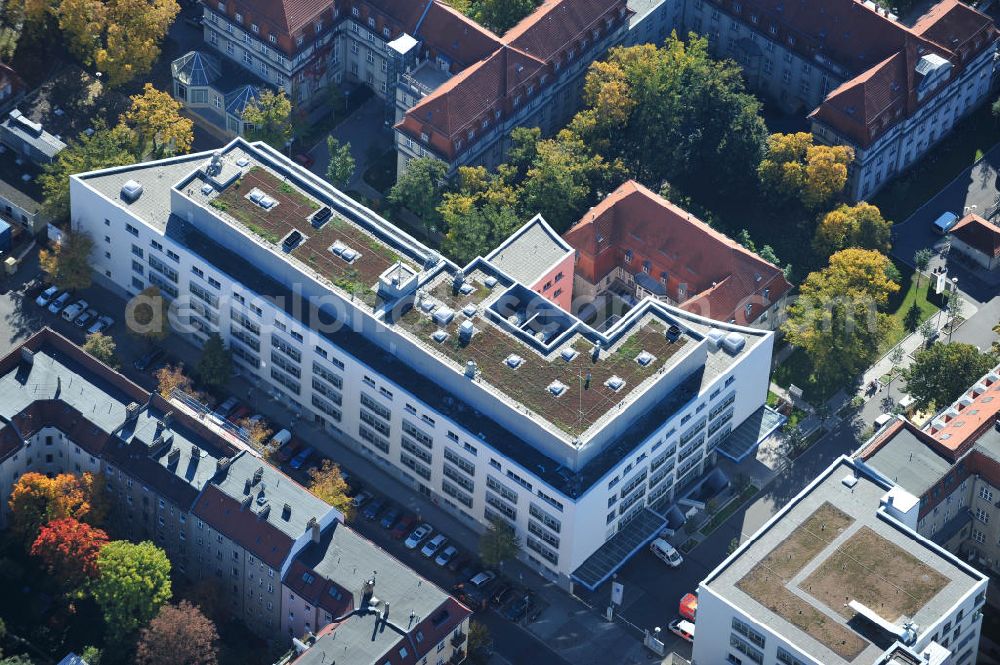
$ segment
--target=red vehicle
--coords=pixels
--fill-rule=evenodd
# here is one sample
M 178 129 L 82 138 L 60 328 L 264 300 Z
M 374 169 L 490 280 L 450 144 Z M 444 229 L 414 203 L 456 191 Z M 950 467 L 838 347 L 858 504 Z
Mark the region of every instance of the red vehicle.
M 226 417 L 231 423 L 239 425 L 242 420 L 243 420 L 251 414 L 251 410 L 248 406 L 240 405 L 231 413 Z
M 695 621 L 698 602 L 696 594 L 688 593 L 680 599 L 679 608 L 679 613 L 681 617 L 693 622 Z
M 280 462 L 286 462 L 292 458 L 299 450 L 303 444 L 300 440 L 293 438 L 278 449 L 274 454 L 274 458 Z
M 396 540 L 402 540 L 412 529 L 417 521 L 415 517 L 411 515 L 405 515 L 396 523 L 391 532 L 392 538 Z
M 309 154 L 305 153 L 300 153 L 294 156 L 294 160 L 300 164 L 307 168 L 311 167 L 315 161 Z

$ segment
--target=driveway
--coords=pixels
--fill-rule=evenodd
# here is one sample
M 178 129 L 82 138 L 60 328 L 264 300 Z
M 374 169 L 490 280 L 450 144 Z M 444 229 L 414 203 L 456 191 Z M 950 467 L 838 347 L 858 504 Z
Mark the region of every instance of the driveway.
M 342 144 L 351 143 L 351 153 L 355 160 L 356 166 L 354 175 L 345 190 L 357 189 L 362 180 L 362 176 L 373 158 L 377 157 L 393 147 L 393 131 L 384 124 L 384 102 L 376 96 L 372 97 L 334 128 L 330 134 Z M 315 161 L 309 170 L 324 178 L 330 160 L 326 136 L 309 150 L 309 154 Z
M 1000 195 L 1000 144 L 992 148 L 979 162 L 964 171 L 950 183 L 931 198 L 905 221 L 892 227 L 894 236 L 892 255 L 908 265 L 912 265 L 915 252 L 924 248 L 933 248 L 936 254 L 930 265 L 931 269 L 944 265 L 948 268 L 949 275 L 959 277 L 959 290 L 978 303 L 984 303 L 993 299 L 997 292 L 997 285 L 985 280 L 963 266 L 940 255 L 947 246 L 947 241 L 932 230 L 932 223 L 944 212 L 950 211 L 962 216 L 966 210 L 972 210 L 985 217 L 991 211 Z

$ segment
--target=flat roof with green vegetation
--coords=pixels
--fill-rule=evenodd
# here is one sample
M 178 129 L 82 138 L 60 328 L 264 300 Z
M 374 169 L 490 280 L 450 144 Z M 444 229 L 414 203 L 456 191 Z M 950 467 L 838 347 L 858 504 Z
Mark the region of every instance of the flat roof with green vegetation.
M 595 345 L 581 334 L 574 334 L 549 354 L 543 355 L 481 315 L 506 290 L 498 284 L 492 290 L 485 285 L 486 274 L 477 270 L 464 281 L 475 289 L 467 294 L 454 294 L 449 275 L 442 275 L 427 288 L 427 299 L 436 306 L 428 312 L 418 303 L 397 322 L 432 348 L 464 368 L 469 360 L 475 361 L 480 378 L 571 435 L 580 435 L 649 378 L 660 372 L 689 341 L 683 334 L 672 342 L 666 335 L 668 326 L 651 314 L 633 325 L 627 334 L 608 349 L 602 349 L 596 362 L 591 355 Z M 443 325 L 433 318 L 443 307 L 455 312 L 454 319 Z M 472 320 L 475 332 L 465 340 L 458 330 L 465 320 Z M 559 396 L 548 390 L 556 382 L 566 387 Z M 462 310 L 471 305 L 477 313 L 470 319 Z M 639 358 L 644 352 L 653 358 L 646 364 L 640 363 Z M 616 388 L 605 384 L 615 378 L 624 382 Z M 575 354 L 567 361 L 562 354 L 567 348 Z
M 776 632 L 816 661 L 829 665 L 873 663 L 893 643 L 907 622 L 915 624 L 920 640 L 926 631 L 931 631 L 977 589 L 984 592 L 986 579 L 949 553 L 939 550 L 884 512 L 889 486 L 864 475 L 850 458 L 843 457 L 832 464 L 701 584 L 707 593 L 715 593 L 758 624 Z M 857 611 L 849 606 L 852 601 L 864 606 Z M 896 498 L 905 501 L 895 487 Z
M 399 261 L 415 269 L 414 264 L 401 256 L 384 242 L 335 213 L 318 229 L 309 221 L 323 206 L 287 179 L 280 178 L 262 165 L 254 165 L 241 177 L 210 199 L 209 205 L 224 213 L 267 242 L 278 246 L 292 231 L 299 231 L 304 239 L 292 249 L 289 253 L 338 287 L 355 295 L 370 306 L 375 305 L 378 277 Z M 248 196 L 256 190 L 272 198 L 277 203 L 266 209 Z M 333 247 L 349 249 L 356 254 L 350 261 L 345 258 L 343 252 L 335 253 Z

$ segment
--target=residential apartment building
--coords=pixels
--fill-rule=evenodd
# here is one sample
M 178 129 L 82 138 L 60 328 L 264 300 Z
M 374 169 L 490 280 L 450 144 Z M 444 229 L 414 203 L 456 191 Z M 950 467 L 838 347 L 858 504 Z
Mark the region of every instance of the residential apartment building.
M 44 329 L 0 361 L 0 527 L 10 517 L 6 497 L 23 473 L 99 473 L 111 503 L 108 530 L 113 536 L 152 541 L 166 551 L 176 575 L 212 584 L 218 599 L 258 635 L 286 639 L 320 633 L 336 635 L 339 651 L 351 654 L 348 663 L 381 665 L 406 648 L 417 663 L 424 655 L 439 662 L 461 662 L 470 610 L 343 524 L 342 515 L 256 455 L 225 440 L 198 420 L 157 395 L 143 390 L 49 329 Z M 374 649 L 369 636 L 373 623 L 386 629 Z M 412 616 L 407 625 L 398 625 L 397 617 Z M 386 617 L 390 602 L 397 615 Z
M 949 132 L 957 121 L 987 100 L 993 76 L 997 31 L 992 19 L 959 0 L 941 0 L 909 26 L 875 4 L 846 0 L 825 1 L 819 13 L 811 3 L 770 0 L 688 0 L 684 27 L 708 37 L 714 56 L 731 58 L 742 64 L 750 87 L 779 102 L 788 109 L 808 112 L 814 137 L 819 143 L 851 146 L 855 153 L 846 190 L 851 199 L 867 199 L 897 174 L 912 165 Z
M 1000 405 L 994 403 L 1000 384 L 1000 366 L 985 375 L 952 405 L 945 409 L 922 429 L 900 417 L 877 435 L 857 452 L 856 457 L 875 472 L 904 488 L 919 499 L 918 531 L 942 546 L 976 565 L 1000 573 L 1000 431 L 996 426 Z
M 962 665 L 976 662 L 988 577 L 917 532 L 918 499 L 845 455 L 833 463 L 699 584 L 697 625 L 692 664 L 743 663 L 794 665 L 889 665 L 905 664 Z
M 573 289 L 582 306 L 598 311 L 600 303 L 591 304 L 599 295 L 603 299 L 622 298 L 628 307 L 648 295 L 708 318 L 775 330 L 781 322 L 785 298 L 791 287 L 780 268 L 768 262 L 635 181 L 628 181 L 587 212 L 563 237 L 575 250 L 576 269 Z
M 491 519 L 509 520 L 525 543 L 524 559 L 549 578 L 594 586 L 614 571 L 583 564 L 604 546 L 632 553 L 665 526 L 674 498 L 693 488 L 731 438 L 755 443 L 776 425 L 765 406 L 773 333 L 709 320 L 650 298 L 642 301 L 615 325 L 598 332 L 562 308 L 556 291 L 573 283 L 573 253 L 538 216 L 514 235 L 523 251 L 501 250 L 462 267 L 453 264 L 267 146 L 236 139 L 223 150 L 77 175 L 70 180 L 74 226 L 93 235 L 95 279 L 116 291 L 132 296 L 153 283 L 172 301 L 174 325 L 198 345 L 213 331 L 221 335 L 248 380 L 323 426 L 336 441 L 361 451 L 408 485 L 423 492 L 479 530 Z

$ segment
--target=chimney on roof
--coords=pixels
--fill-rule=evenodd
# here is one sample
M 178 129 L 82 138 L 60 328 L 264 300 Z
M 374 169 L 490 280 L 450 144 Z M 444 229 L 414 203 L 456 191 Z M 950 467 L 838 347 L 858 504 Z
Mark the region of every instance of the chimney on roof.
M 163 415 L 162 420 L 163 426 L 168 429 L 170 428 L 173 416 L 173 411 L 168 411 Z
M 257 515 L 259 520 L 266 520 L 269 514 L 270 510 L 270 502 L 264 504 L 264 505 L 258 513 Z
M 306 526 L 311 532 L 311 539 L 313 543 L 319 543 L 321 535 L 320 525 L 318 521 L 315 516 L 314 516 L 309 519 Z
M 33 365 L 34 352 L 30 349 L 25 346 L 21 346 L 20 353 L 21 361 L 28 365 Z
M 291 507 L 289 503 L 284 503 L 282 511 L 282 519 L 286 521 L 290 520 L 291 512 Z
M 384 604 L 381 616 L 381 620 L 384 624 L 388 623 L 389 605 L 390 605 L 388 601 Z
M 362 586 L 361 595 L 361 601 L 360 605 L 362 609 L 368 609 L 373 598 L 375 585 L 375 576 L 378 571 L 373 571 L 373 574 L 371 578 L 365 580 Z
M 201 453 L 200 449 L 196 444 L 192 444 L 190 450 L 190 455 L 193 460 L 196 460 L 200 458 L 200 453 Z
M 176 465 L 179 461 L 181 452 L 179 447 L 172 447 L 167 455 L 167 459 L 168 465 Z
M 255 485 L 261 481 L 263 476 L 264 470 L 263 466 L 259 466 L 255 472 L 254 472 L 252 484 Z
M 453 275 L 452 285 L 453 292 L 456 296 L 458 294 L 465 280 L 464 271 L 460 269 Z
M 249 507 L 253 500 L 252 495 L 246 495 L 241 502 L 241 512 Z
M 216 474 L 224 478 L 232 462 L 231 458 L 227 457 L 221 457 L 217 459 L 216 470 Z
M 139 412 L 140 406 L 137 402 L 131 402 L 126 408 L 126 422 L 133 422 L 137 420 Z

